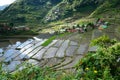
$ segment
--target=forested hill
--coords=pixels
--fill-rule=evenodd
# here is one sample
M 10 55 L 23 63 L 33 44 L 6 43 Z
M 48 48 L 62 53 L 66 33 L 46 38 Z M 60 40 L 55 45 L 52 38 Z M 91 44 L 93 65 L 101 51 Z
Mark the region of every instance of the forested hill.
M 33 22 L 31 23 L 37 22 L 35 23 L 40 23 L 40 22 L 43 18 L 44 17 L 45 17 L 49 10 L 53 7 L 57 5 L 57 4 L 61 2 L 61 0 L 17 0 L 12 4 L 10 5 L 2 11 L 2 14 L 0 16 L 3 20 L 6 20 L 18 23 L 29 23 Z
M 23 24 L 36 24 L 45 23 L 58 20 L 62 19 L 61 20 L 69 17 L 78 18 L 87 17 L 85 16 L 95 17 L 104 16 L 111 17 L 111 15 L 115 15 L 115 17 L 119 17 L 120 9 L 120 5 L 119 7 L 120 1 L 118 0 L 15 0 L 17 1 L 10 5 L 1 12 L 0 17 L 1 20 L 5 20 L 16 23 Z

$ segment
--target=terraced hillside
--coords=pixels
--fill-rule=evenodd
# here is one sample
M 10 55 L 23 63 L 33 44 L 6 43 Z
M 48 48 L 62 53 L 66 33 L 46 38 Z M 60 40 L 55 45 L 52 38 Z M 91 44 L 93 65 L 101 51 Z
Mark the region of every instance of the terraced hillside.
M 66 70 L 73 71 L 74 69 L 75 64 L 89 51 L 94 51 L 98 48 L 96 46 L 92 47 L 90 46 L 90 42 L 91 40 L 101 36 L 104 35 L 108 35 L 111 39 L 115 38 L 119 40 L 120 40 L 120 37 L 116 35 L 115 31 L 114 29 L 112 33 L 111 31 L 112 27 L 111 25 L 108 29 L 101 31 L 100 31 L 97 29 L 94 30 L 86 33 L 81 34 L 76 32 L 65 36 L 61 38 L 57 38 L 57 39 L 52 41 L 48 46 L 42 46 L 42 44 L 48 39 L 43 39 L 35 40 L 31 39 L 23 43 L 16 46 L 17 45 L 10 46 L 6 49 L 5 54 L 1 54 L 0 58 L 2 59 L 0 60 L 4 62 L 3 68 L 6 69 L 11 72 L 12 71 L 16 70 L 16 66 L 18 70 L 19 69 L 24 68 L 23 64 L 27 63 L 31 63 L 31 64 L 40 66 L 41 67 L 45 67 L 47 66 L 51 68 L 51 69 L 58 70 Z M 18 66 L 20 67 L 17 67 Z

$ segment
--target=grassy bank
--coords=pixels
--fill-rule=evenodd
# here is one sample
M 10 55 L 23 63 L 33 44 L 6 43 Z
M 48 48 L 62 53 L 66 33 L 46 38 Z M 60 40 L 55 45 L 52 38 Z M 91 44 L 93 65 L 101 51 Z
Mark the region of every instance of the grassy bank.
M 43 46 L 48 46 L 56 37 L 57 36 L 53 36 L 51 37 L 46 41 L 41 45 Z
M 60 38 L 70 34 L 71 33 L 62 33 L 55 35 L 51 37 L 46 41 L 41 45 L 43 46 L 48 46 L 51 42 L 57 38 Z

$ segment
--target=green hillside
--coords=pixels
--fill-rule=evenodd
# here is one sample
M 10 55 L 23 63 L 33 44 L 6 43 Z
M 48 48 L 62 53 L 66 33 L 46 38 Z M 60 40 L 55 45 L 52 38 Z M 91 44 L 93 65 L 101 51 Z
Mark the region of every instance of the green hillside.
M 44 20 L 47 21 L 52 21 L 62 19 L 69 17 L 72 17 L 70 16 L 80 18 L 88 15 L 92 13 L 103 1 L 97 0 L 96 1 L 90 0 L 64 0 L 56 6 L 52 8 L 46 16 L 45 18 L 48 18 Z
M 32 23 L 36 24 L 34 23 L 40 23 L 42 19 L 48 12 L 51 8 L 61 1 L 62 0 L 56 0 L 58 1 L 54 0 L 43 0 L 45 1 L 41 0 L 18 0 L 3 10 L 0 16 L 2 20 L 6 20 L 12 22 L 21 24 L 28 23 L 28 24 Z
M 118 0 L 108 0 L 106 1 L 95 10 L 95 11 L 90 15 L 94 17 L 98 17 L 111 18 L 120 18 L 120 1 Z
M 99 1 L 100 0 L 95 0 L 98 1 L 98 2 L 95 2 L 91 0 L 56 0 L 58 1 L 54 0 L 43 0 L 45 1 L 37 0 L 18 0 L 3 10 L 0 16 L 1 17 L 0 19 L 9 21 L 22 24 L 25 23 L 32 24 L 30 23 L 39 24 L 43 22 L 44 22 L 48 21 L 47 22 L 65 18 L 74 15 L 72 14 L 77 14 L 77 12 L 81 12 L 81 13 L 80 17 L 86 15 L 83 15 L 84 13 L 89 14 L 98 6 Z
M 34 26 L 42 26 L 47 23 L 61 20 L 61 21 L 65 19 L 70 17 L 72 19 L 80 19 L 84 17 L 91 17 L 95 18 L 97 17 L 110 18 L 114 17 L 111 15 L 115 15 L 114 18 L 119 18 L 120 12 L 120 5 L 119 7 L 120 2 L 117 0 L 43 0 L 18 0 L 3 10 L 0 15 L 0 21 L 4 21 L 16 23 L 14 24 L 19 25 L 29 25 L 33 27 Z

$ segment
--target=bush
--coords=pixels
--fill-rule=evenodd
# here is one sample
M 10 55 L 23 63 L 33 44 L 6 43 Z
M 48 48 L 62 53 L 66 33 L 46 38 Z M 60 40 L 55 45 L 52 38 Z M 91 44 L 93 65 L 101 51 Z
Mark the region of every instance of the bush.
M 115 40 L 111 40 L 107 37 L 108 38 L 104 39 L 105 36 L 102 36 L 104 37 L 101 37 L 97 39 L 93 40 L 95 41 L 95 44 L 100 45 L 99 49 L 95 52 L 97 53 L 89 53 L 83 58 L 82 58 L 76 66 L 77 71 L 78 70 L 82 70 L 78 73 L 82 73 L 82 75 L 78 76 L 85 79 L 86 80 L 86 79 L 95 80 L 119 80 L 120 78 L 120 61 L 117 60 L 120 58 L 120 43 L 114 43 L 113 45 L 113 41 Z M 102 47 L 100 43 L 96 44 L 98 43 L 96 42 L 100 40 L 102 42 L 103 42 L 105 46 L 102 45 Z M 109 47 L 108 45 L 109 43 Z M 101 40 L 102 38 L 102 41 Z M 110 42 L 107 42 L 108 41 Z

